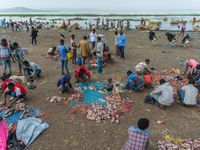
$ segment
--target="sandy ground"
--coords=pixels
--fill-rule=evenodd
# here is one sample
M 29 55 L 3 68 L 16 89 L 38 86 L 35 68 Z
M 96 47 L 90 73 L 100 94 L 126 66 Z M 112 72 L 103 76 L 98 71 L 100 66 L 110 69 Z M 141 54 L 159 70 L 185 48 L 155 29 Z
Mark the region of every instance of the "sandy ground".
M 165 110 L 161 110 L 155 106 L 144 104 L 142 99 L 152 90 L 147 90 L 140 93 L 130 93 L 129 95 L 134 104 L 133 108 L 131 112 L 121 117 L 119 125 L 111 124 L 110 121 L 104 121 L 101 123 L 96 123 L 92 121 L 88 121 L 85 116 L 79 114 L 73 115 L 68 114 L 68 108 L 64 105 L 59 103 L 51 104 L 46 100 L 47 97 L 60 94 L 56 87 L 56 80 L 61 76 L 60 66 L 60 62 L 51 61 L 46 59 L 42 54 L 46 54 L 49 47 L 59 44 L 59 33 L 63 33 L 67 37 L 66 40 L 68 44 L 70 40 L 70 36 L 67 31 L 51 29 L 53 30 L 39 30 L 38 46 L 34 46 L 30 45 L 30 33 L 26 32 L 21 32 L 13 33 L 9 30 L 0 30 L 0 37 L 9 39 L 20 43 L 20 45 L 29 49 L 28 59 L 38 63 L 43 69 L 42 77 L 37 82 L 37 84 L 47 80 L 47 83 L 40 86 L 38 85 L 36 89 L 29 91 L 27 103 L 49 113 L 42 119 L 51 126 L 32 143 L 26 150 L 91 150 L 119 150 L 123 145 L 127 137 L 127 128 L 131 125 L 135 125 L 140 117 L 146 117 L 150 119 L 151 123 L 149 128 L 152 132 L 151 145 L 151 149 L 155 149 L 155 143 L 166 134 L 170 134 L 174 136 L 178 136 L 182 138 L 195 138 L 199 137 L 200 113 L 198 108 L 187 108 L 174 104 L 172 107 Z M 148 33 L 145 31 L 127 31 L 127 36 L 126 59 L 123 63 L 119 58 L 115 58 L 116 63 L 105 67 L 103 76 L 105 80 L 109 77 L 116 78 L 120 78 L 125 79 L 127 69 L 133 69 L 134 65 L 146 58 L 151 59 L 151 66 L 157 69 L 163 69 L 173 67 L 184 68 L 179 64 L 179 60 L 192 57 L 200 61 L 199 58 L 198 45 L 200 41 L 200 35 L 197 33 L 190 33 L 194 39 L 192 45 L 185 48 L 168 46 L 169 45 L 163 32 L 159 31 L 160 40 L 160 44 L 154 47 L 148 39 Z M 109 42 L 110 49 L 114 52 L 114 44 L 113 33 L 108 31 L 101 31 L 99 30 L 96 32 L 104 34 Z M 77 31 L 75 34 L 78 40 L 80 40 L 84 34 L 88 34 L 90 31 Z M 166 123 L 162 125 L 155 123 L 161 118 L 166 119 Z M 69 62 L 70 72 L 74 71 L 76 67 Z M 93 76 L 95 79 L 98 73 L 93 72 Z M 12 67 L 16 67 L 15 63 Z

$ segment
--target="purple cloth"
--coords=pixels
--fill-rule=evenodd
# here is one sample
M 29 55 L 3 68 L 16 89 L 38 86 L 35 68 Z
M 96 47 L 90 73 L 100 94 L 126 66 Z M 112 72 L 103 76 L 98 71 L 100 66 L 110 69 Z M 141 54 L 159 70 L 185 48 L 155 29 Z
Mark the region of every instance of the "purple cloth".
M 57 87 L 62 86 L 63 90 L 64 89 L 66 88 L 66 84 L 70 82 L 71 76 L 69 75 L 65 75 L 63 76 L 59 79 L 57 83 Z

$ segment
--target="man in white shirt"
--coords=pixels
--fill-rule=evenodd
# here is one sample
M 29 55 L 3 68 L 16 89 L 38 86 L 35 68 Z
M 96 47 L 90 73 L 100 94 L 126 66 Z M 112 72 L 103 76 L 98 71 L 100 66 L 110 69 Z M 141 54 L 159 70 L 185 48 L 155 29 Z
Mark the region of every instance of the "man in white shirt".
M 150 93 L 150 97 L 154 99 L 159 105 L 160 107 L 161 105 L 161 109 L 163 106 L 168 106 L 172 105 L 173 101 L 174 103 L 173 94 L 173 90 L 172 86 L 163 79 L 160 80 L 160 85 L 153 91 Z
M 41 69 L 39 65 L 33 62 L 31 62 L 26 60 L 23 62 L 24 68 L 25 73 L 28 78 L 29 80 L 29 78 L 38 77 L 39 78 L 41 74 Z
M 98 37 L 97 40 L 96 54 L 97 58 L 98 68 L 99 80 L 101 80 L 101 77 L 103 70 L 102 71 L 103 65 L 103 52 L 104 46 L 101 40 L 101 37 Z
M 147 74 L 151 73 L 151 72 L 148 68 L 148 66 L 150 62 L 150 61 L 151 60 L 147 59 L 143 62 L 141 62 L 136 65 L 135 68 L 136 73 L 144 75 Z
M 115 40 L 116 54 L 118 56 L 120 56 L 119 45 L 120 40 L 120 36 L 117 30 L 115 33 Z
M 91 44 L 91 49 L 93 50 L 95 48 L 95 44 L 97 40 L 97 36 L 96 31 L 97 30 L 93 29 L 89 36 L 89 37 Z
M 193 82 L 194 84 L 193 80 L 189 80 L 189 81 L 188 85 L 184 86 L 178 90 L 178 92 L 179 100 L 180 104 L 187 105 L 191 105 L 189 106 L 193 105 L 196 105 L 197 104 L 197 100 L 198 90 L 194 85 Z

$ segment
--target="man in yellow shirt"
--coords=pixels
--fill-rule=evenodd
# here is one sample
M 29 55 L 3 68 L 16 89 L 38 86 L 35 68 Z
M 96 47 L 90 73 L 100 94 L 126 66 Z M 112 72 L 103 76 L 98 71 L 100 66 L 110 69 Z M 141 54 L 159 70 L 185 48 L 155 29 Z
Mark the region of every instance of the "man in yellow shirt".
M 84 65 L 86 60 L 89 56 L 90 50 L 89 45 L 89 41 L 87 41 L 87 36 L 84 36 L 83 38 L 79 43 L 78 47 L 81 48 L 81 55 L 83 59 L 83 65 Z

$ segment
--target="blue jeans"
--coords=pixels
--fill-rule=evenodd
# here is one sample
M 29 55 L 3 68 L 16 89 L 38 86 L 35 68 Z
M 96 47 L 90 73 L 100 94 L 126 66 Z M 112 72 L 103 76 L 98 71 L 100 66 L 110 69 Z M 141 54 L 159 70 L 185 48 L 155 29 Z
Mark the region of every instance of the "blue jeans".
M 102 70 L 103 66 L 103 62 L 102 57 L 97 57 L 98 65 L 98 72 L 100 75 L 103 71 L 103 68 Z
M 180 103 L 183 104 L 184 103 L 185 93 L 182 89 L 178 89 L 178 94 Z
M 126 85 L 126 89 L 130 89 L 136 92 L 140 90 L 144 85 L 145 84 L 138 85 L 138 86 L 131 80 L 127 82 Z
M 22 94 L 17 97 L 16 94 L 16 92 L 12 92 L 12 96 L 11 94 L 12 97 L 21 99 L 26 97 L 26 95 L 22 93 Z
M 69 74 L 68 65 L 68 60 L 61 60 L 61 70 L 63 75 L 64 73 L 64 67 L 67 73 L 68 74 Z
M 1 58 L 2 62 L 2 63 L 4 74 L 6 74 L 7 66 L 9 69 L 9 73 L 11 74 L 12 73 L 11 70 L 11 62 L 10 58 Z
M 76 62 L 76 56 L 77 58 L 76 50 L 73 50 L 73 51 L 72 64 L 75 64 Z
M 125 56 L 124 52 L 125 46 L 121 46 L 119 47 L 120 51 L 120 55 L 122 59 L 123 58 L 124 60 Z
M 39 78 L 41 74 L 42 71 L 40 70 L 42 69 L 38 69 L 34 72 L 36 73 L 32 76 L 35 76 Z M 27 75 L 30 76 L 32 75 L 33 71 L 32 69 L 27 69 L 25 70 Z

